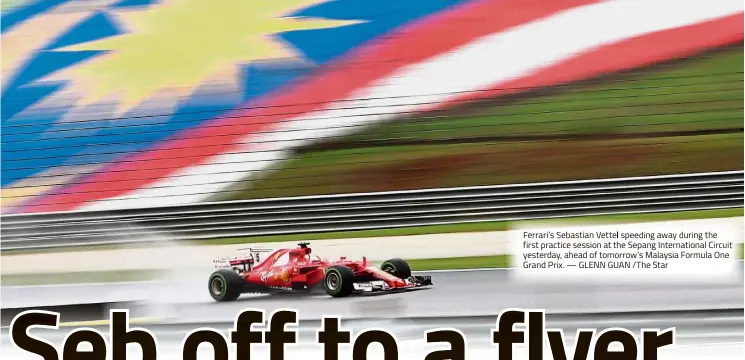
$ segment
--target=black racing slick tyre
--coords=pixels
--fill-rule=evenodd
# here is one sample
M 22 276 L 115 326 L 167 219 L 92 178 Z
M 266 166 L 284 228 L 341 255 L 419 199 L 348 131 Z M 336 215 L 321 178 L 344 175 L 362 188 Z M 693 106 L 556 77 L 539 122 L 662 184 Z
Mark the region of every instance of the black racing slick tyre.
M 389 273 L 401 279 L 406 279 L 411 277 L 411 269 L 408 263 L 404 259 L 396 258 L 385 261 L 381 266 L 381 270 Z
M 356 277 L 353 271 L 349 267 L 337 265 L 336 266 L 332 266 L 326 269 L 324 276 L 324 283 L 323 281 L 324 288 L 328 295 L 335 297 L 345 297 L 350 295 L 354 290 L 354 282 Z
M 208 287 L 210 295 L 214 300 L 219 302 L 232 301 L 236 300 L 242 293 L 244 285 L 244 279 L 234 271 L 231 269 L 221 269 L 212 273 L 209 278 Z

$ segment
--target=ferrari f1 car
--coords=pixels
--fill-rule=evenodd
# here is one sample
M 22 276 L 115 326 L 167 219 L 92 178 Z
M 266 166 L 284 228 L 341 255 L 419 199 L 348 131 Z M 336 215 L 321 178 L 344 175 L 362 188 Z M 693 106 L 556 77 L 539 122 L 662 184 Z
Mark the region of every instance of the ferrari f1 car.
M 219 302 L 236 300 L 243 293 L 310 292 L 314 289 L 322 287 L 329 296 L 336 297 L 345 297 L 356 293 L 406 290 L 432 285 L 431 276 L 413 276 L 407 261 L 398 258 L 387 260 L 379 267 L 370 264 L 364 256 L 361 261 L 352 261 L 342 257 L 337 261 L 328 261 L 319 257 L 311 258 L 312 249 L 305 243 L 300 243 L 297 248 L 276 250 L 249 248 L 247 253 L 237 256 L 213 260 L 216 270 L 208 277 L 209 293 L 214 300 Z

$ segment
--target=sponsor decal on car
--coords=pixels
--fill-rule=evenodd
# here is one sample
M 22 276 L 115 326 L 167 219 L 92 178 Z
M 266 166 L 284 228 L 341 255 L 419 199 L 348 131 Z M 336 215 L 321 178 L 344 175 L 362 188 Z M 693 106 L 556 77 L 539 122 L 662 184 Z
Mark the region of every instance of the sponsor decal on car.
M 273 275 L 274 274 L 274 270 L 272 269 L 273 270 L 265 271 L 263 272 L 260 277 L 260 281 L 265 282 L 265 283 L 268 281 L 269 277 Z
M 285 269 L 274 275 L 274 280 L 279 281 L 289 281 L 290 276 L 289 275 L 289 269 Z

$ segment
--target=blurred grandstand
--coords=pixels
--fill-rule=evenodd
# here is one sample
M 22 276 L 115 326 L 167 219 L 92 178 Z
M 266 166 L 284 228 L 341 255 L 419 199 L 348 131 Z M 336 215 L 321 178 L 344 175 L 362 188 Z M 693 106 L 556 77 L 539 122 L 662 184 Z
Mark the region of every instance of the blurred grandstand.
M 299 0 L 263 3 L 239 1 L 73 0 L 20 0 L 3 3 L 2 185 L 4 213 L 99 209 L 271 197 L 735 170 L 743 170 L 743 14 L 741 1 L 718 0 L 703 2 L 655 1 L 503 0 L 392 0 L 369 2 L 350 0 Z M 183 31 L 198 25 L 200 32 Z
M 743 141 L 743 46 L 737 45 L 704 52 L 682 59 L 555 87 L 524 89 L 517 95 L 480 99 L 449 109 L 418 114 L 378 126 L 363 133 L 317 143 L 297 150 L 297 156 L 265 179 L 246 181 L 246 191 L 224 197 L 230 199 L 410 189 L 434 187 L 467 186 L 735 170 L 743 168 Z

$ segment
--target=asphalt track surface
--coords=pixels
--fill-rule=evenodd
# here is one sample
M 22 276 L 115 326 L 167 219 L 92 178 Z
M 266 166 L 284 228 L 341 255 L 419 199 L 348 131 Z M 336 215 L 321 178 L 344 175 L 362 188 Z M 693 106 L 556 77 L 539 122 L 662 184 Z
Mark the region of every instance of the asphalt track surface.
M 106 301 L 126 301 L 141 300 L 145 306 L 137 315 L 200 322 L 230 321 L 244 308 L 264 309 L 267 313 L 280 308 L 299 309 L 301 319 L 317 319 L 324 315 L 337 315 L 348 318 L 361 317 L 439 316 L 492 315 L 511 307 L 545 309 L 550 313 L 566 312 L 641 311 L 742 308 L 745 301 L 741 266 L 738 278 L 714 283 L 659 282 L 626 284 L 614 283 L 526 283 L 515 281 L 510 270 L 421 273 L 433 276 L 434 287 L 404 293 L 355 296 L 339 299 L 331 298 L 324 294 L 310 295 L 261 295 L 245 294 L 235 302 L 219 303 L 212 301 L 207 292 L 207 274 L 190 275 L 158 282 L 87 285 L 16 287 L 3 287 L 0 293 L 2 308 L 32 307 L 57 304 Z

